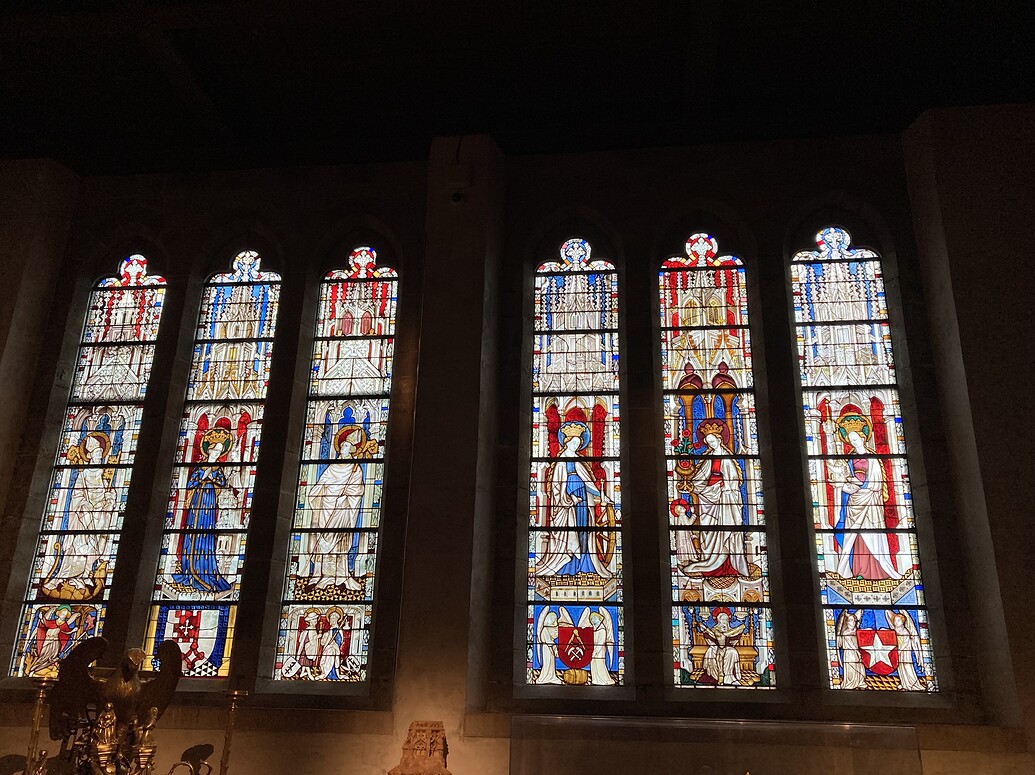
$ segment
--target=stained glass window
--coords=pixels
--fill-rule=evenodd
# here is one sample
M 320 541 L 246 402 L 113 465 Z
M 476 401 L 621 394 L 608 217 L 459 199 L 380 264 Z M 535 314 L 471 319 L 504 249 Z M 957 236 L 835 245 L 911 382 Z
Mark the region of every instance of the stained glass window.
M 57 664 L 80 639 L 101 634 L 143 410 L 142 402 L 148 385 L 165 290 L 165 278 L 147 275 L 147 260 L 139 254 L 124 259 L 119 276 L 101 280 L 91 294 L 49 492 L 21 618 L 20 630 L 11 671 L 13 675 L 51 677 L 57 675 Z
M 184 654 L 184 674 L 198 677 L 227 676 L 249 522 L 279 295 L 279 275 L 260 270 L 260 256 L 252 250 L 236 255 L 231 272 L 213 276 L 205 288 L 197 326 L 192 363 L 178 438 L 172 484 L 144 648 L 156 654 L 158 644 L 167 639 L 176 640 Z
M 526 681 L 530 684 L 614 686 L 624 681 L 624 624 L 621 529 L 619 374 L 617 273 L 610 262 L 591 258 L 591 245 L 577 237 L 562 244 L 559 259 L 540 265 L 535 278 L 530 494 L 530 519 L 528 532 L 527 641 Z
M 792 264 L 792 283 L 816 544 L 831 687 L 838 689 L 932 692 L 937 689 L 911 497 L 906 450 L 881 261 L 873 250 L 852 247 L 848 231 L 830 226 L 817 234 L 818 250 L 798 252 Z
M 295 512 L 274 675 L 277 680 L 366 681 L 369 631 L 372 610 L 394 348 L 397 276 L 392 268 L 376 265 L 376 253 L 371 247 L 357 247 L 350 255 L 348 269 L 331 271 L 322 282 Z
M 687 239 L 685 255 L 666 259 L 659 274 L 664 427 L 666 447 L 667 509 L 670 541 L 674 680 L 678 687 L 772 688 L 775 682 L 765 524 L 757 432 L 745 269 L 739 257 L 719 254 L 715 238 L 698 232 Z

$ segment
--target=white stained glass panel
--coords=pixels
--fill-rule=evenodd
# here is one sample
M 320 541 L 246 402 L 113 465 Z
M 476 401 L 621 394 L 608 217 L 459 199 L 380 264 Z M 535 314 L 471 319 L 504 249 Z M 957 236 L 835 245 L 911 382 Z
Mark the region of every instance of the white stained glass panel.
M 259 283 L 243 283 L 228 285 L 210 285 L 205 292 L 195 340 L 250 340 L 272 338 L 274 329 L 280 291 L 279 284 Z
M 315 396 L 342 396 L 387 395 L 390 389 L 392 364 L 394 352 L 394 340 L 390 339 L 346 339 L 317 341 L 314 348 L 313 368 L 310 386 L 311 394 Z
M 617 329 L 617 275 L 613 272 L 585 273 L 537 275 L 536 283 L 535 327 L 537 331 L 563 332 L 568 331 L 592 331 L 613 330 Z
M 575 392 L 618 391 L 618 333 L 593 333 L 563 334 L 544 333 L 536 337 L 533 358 L 533 392 Z
M 563 460 L 534 463 L 530 479 L 530 515 L 532 527 L 556 525 L 582 519 L 582 512 L 591 510 L 598 524 L 610 524 L 613 515 L 614 523 L 620 525 L 622 520 L 620 474 L 618 461 L 605 461 L 597 463 L 569 463 Z M 571 497 L 564 496 L 569 490 Z
M 697 525 L 701 523 L 702 512 L 715 513 L 717 504 L 721 501 L 723 514 L 739 515 L 736 525 L 755 527 L 765 525 L 760 464 L 757 458 L 707 457 L 669 458 L 666 462 L 669 519 L 673 526 Z M 705 523 L 712 518 L 704 516 Z
M 664 388 L 668 390 L 734 389 L 753 388 L 753 379 L 750 335 L 748 329 L 675 329 L 662 331 L 662 375 Z
M 84 402 L 113 401 L 138 401 L 143 399 L 149 379 L 154 352 L 154 345 L 121 345 L 117 346 L 93 346 L 80 348 L 71 400 Z
M 205 342 L 196 344 L 187 395 L 187 400 L 224 401 L 251 401 L 264 399 L 267 389 L 273 346 L 272 341 L 236 340 Z
M 842 263 L 792 263 L 791 274 L 795 289 L 794 293 L 795 311 L 797 323 L 883 320 L 887 318 L 884 283 L 878 260 Z

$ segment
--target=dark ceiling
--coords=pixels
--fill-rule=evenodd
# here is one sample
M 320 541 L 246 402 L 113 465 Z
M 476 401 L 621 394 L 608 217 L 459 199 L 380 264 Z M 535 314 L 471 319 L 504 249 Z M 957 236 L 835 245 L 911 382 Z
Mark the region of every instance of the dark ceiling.
M 509 154 L 897 131 L 930 107 L 1032 101 L 1035 97 L 1035 35 L 1021 3 L 888 0 L 765 3 L 704 0 L 659 3 L 570 0 L 508 2 L 295 0 L 291 2 L 192 0 L 145 2 L 141 0 L 4 0 L 0 5 L 0 157 L 50 156 L 83 173 L 188 170 L 425 157 L 431 136 L 488 131 Z

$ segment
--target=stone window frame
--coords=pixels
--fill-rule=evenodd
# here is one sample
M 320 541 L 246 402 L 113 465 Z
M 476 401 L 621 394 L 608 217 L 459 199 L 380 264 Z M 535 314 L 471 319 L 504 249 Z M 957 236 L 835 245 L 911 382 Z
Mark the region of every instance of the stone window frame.
M 657 608 L 656 594 L 632 603 L 634 578 L 650 573 L 631 571 L 632 553 L 626 549 L 626 688 L 610 689 L 523 686 L 525 617 L 520 607 L 525 576 L 520 555 L 510 588 L 514 591 L 512 687 L 497 686 L 490 705 L 513 712 L 671 714 L 674 707 L 693 708 L 692 715 L 736 712 L 759 718 L 805 718 L 787 705 L 800 702 L 803 689 L 821 703 L 829 720 L 872 720 L 877 709 L 887 721 L 967 723 L 982 716 L 982 703 L 973 701 L 975 692 L 958 685 L 953 649 L 958 649 L 962 633 L 948 623 L 934 545 L 955 540 L 945 534 L 935 537 L 925 483 L 920 482 L 927 470 L 920 433 L 916 397 L 905 344 L 905 315 L 910 315 L 911 337 L 919 349 L 927 350 L 927 332 L 922 330 L 926 305 L 916 292 L 907 302 L 902 299 L 894 233 L 902 244 L 912 245 L 913 231 L 899 221 L 894 232 L 876 210 L 855 197 L 834 191 L 797 206 L 779 227 L 783 243 L 777 247 L 771 229 L 762 251 L 756 233 L 726 206 L 713 202 L 676 207 L 653 228 L 660 251 L 623 245 L 622 233 L 597 212 L 575 206 L 548 225 L 539 227 L 520 249 L 524 299 L 520 369 L 522 384 L 530 385 L 532 280 L 536 266 L 551 255 L 548 248 L 570 236 L 606 235 L 607 257 L 595 247 L 594 254 L 612 261 L 619 273 L 622 373 L 630 368 L 628 354 L 630 307 L 646 306 L 632 294 L 653 288 L 654 358 L 660 359 L 656 272 L 673 245 L 680 246 L 688 233 L 703 230 L 717 237 L 723 252 L 740 256 L 748 270 L 749 304 L 760 324 L 752 324 L 759 414 L 759 447 L 763 462 L 779 455 L 773 436 L 793 436 L 792 466 L 797 472 L 788 485 L 779 481 L 773 466 L 764 466 L 763 476 L 770 550 L 777 688 L 761 692 L 722 692 L 683 689 L 650 681 L 637 683 L 637 663 L 648 664 L 639 677 L 664 675 L 654 654 L 640 661 L 634 649 L 644 632 L 671 654 L 671 638 L 637 624 Z M 828 688 L 823 624 L 810 523 L 793 525 L 796 512 L 811 520 L 805 501 L 808 486 L 799 380 L 787 381 L 787 370 L 797 365 L 789 264 L 795 253 L 812 247 L 814 234 L 825 225 L 842 225 L 853 234 L 853 244 L 873 248 L 884 262 L 890 323 L 902 375 L 899 381 L 903 417 L 910 446 L 907 458 L 914 473 L 918 542 L 923 560 L 939 686 L 937 693 L 846 691 Z M 521 388 L 517 451 L 519 476 L 527 466 L 530 420 L 524 413 L 531 388 Z M 782 382 L 777 393 L 794 398 L 790 406 L 792 421 L 776 426 L 770 415 L 769 389 L 775 380 Z M 645 476 L 627 467 L 622 479 L 626 503 L 643 494 Z M 629 402 L 623 380 L 623 447 L 629 442 L 628 417 L 640 408 Z M 518 523 L 526 510 L 527 494 L 518 483 Z M 667 558 L 666 524 L 658 528 L 661 559 Z M 919 285 L 919 268 L 914 259 L 909 266 L 911 288 Z M 807 568 L 808 594 L 800 590 L 801 564 Z M 517 526 L 519 541 L 510 541 L 506 548 L 524 547 L 522 526 Z M 663 460 L 658 456 L 659 488 L 664 486 Z M 783 352 L 789 358 L 778 368 L 770 368 Z M 769 497 L 779 490 L 791 490 L 793 497 Z M 660 408 L 652 410 L 654 424 L 661 425 Z M 687 219 L 687 213 L 704 214 L 704 220 Z M 500 542 L 512 537 L 504 525 Z M 626 530 L 633 523 L 626 504 Z M 497 563 L 504 559 L 504 548 L 497 548 Z M 789 565 L 799 566 L 792 575 L 786 571 Z M 798 648 L 805 638 L 815 644 Z M 791 596 L 787 586 L 800 587 Z M 500 414 L 509 421 L 516 413 Z
M 17 474 L 29 477 L 7 590 L 23 588 L 28 578 L 57 445 L 91 291 L 125 256 L 137 253 L 146 256 L 150 273 L 166 277 L 166 294 L 150 384 L 146 395 L 134 477 L 130 489 L 104 633 L 110 647 L 101 664 L 114 663 L 125 649 L 138 644 L 144 635 L 161 544 L 180 422 L 203 291 L 213 275 L 226 272 L 235 254 L 254 249 L 262 259 L 262 269 L 281 274 L 281 298 L 267 394 L 263 450 L 259 457 L 238 615 L 262 617 L 249 638 L 234 638 L 229 678 L 182 678 L 177 696 L 181 704 L 223 706 L 228 689 L 250 689 L 250 706 L 386 711 L 391 706 L 399 613 L 407 496 L 406 483 L 411 451 L 413 390 L 419 318 L 421 256 L 407 256 L 393 230 L 369 215 L 346 215 L 310 256 L 287 262 L 288 250 L 260 226 L 231 224 L 192 256 L 178 257 L 140 228 L 128 228 L 107 243 L 91 245 L 78 254 L 70 247 L 54 303 L 57 313 L 48 322 L 47 339 L 60 343 L 53 360 L 42 359 L 36 381 L 48 391 L 36 399 L 46 417 L 31 440 L 36 453 L 20 462 Z M 397 351 L 392 391 L 393 411 L 388 430 L 393 443 L 392 463 L 386 456 L 385 490 L 367 682 L 353 684 L 277 681 L 271 679 L 277 644 L 284 568 L 294 508 L 309 371 L 321 283 L 326 273 L 347 263 L 349 250 L 360 244 L 373 246 L 382 262 L 399 270 L 397 322 Z M 3 602 L 0 650 L 13 655 L 22 596 Z M 0 695 L 15 701 L 31 701 L 31 678 L 0 676 Z M 378 619 L 388 623 L 375 645 Z M 270 440 L 270 425 L 280 425 Z M 389 465 L 399 471 L 389 479 Z

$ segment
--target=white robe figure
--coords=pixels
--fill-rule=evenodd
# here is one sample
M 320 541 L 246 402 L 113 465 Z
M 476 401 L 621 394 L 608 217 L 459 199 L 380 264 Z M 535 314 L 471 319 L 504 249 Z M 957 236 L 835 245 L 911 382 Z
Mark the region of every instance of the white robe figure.
M 342 623 L 343 613 L 340 608 L 335 607 L 328 610 L 326 614 L 328 628 L 320 637 L 319 677 L 324 680 L 328 680 L 333 673 L 336 677 L 341 678 L 342 645 Z
M 557 614 L 553 611 L 545 610 L 540 617 L 536 635 L 536 647 L 541 664 L 541 669 L 534 683 L 539 684 L 561 684 L 562 682 L 556 671 L 557 647 L 557 641 L 559 630 Z
M 918 678 L 914 662 L 914 656 L 919 660 L 922 654 L 920 639 L 913 620 L 906 612 L 885 611 L 885 617 L 897 636 L 898 661 L 897 670 L 902 689 L 910 691 L 925 691 L 925 686 Z
M 580 621 L 580 626 L 591 625 L 593 632 L 593 646 L 590 664 L 590 683 L 595 686 L 613 685 L 617 682 L 611 675 L 608 668 L 615 646 L 613 633 L 611 625 L 611 618 L 605 609 L 601 608 L 595 611 L 586 611 Z
M 107 557 L 109 536 L 98 532 L 109 530 L 111 517 L 116 505 L 116 494 L 100 465 L 104 464 L 110 443 L 105 434 L 91 433 L 77 446 L 70 448 L 67 458 L 71 462 L 90 467 L 81 468 L 68 496 L 68 512 L 67 533 L 56 538 L 56 543 L 60 543 L 60 550 L 44 577 L 43 588 L 54 592 L 62 583 L 77 589 L 87 589 L 92 582 L 92 574 L 97 563 Z
M 551 528 L 584 528 L 580 530 L 556 529 L 546 534 L 539 562 L 535 568 L 536 575 L 575 575 L 579 573 L 595 574 L 607 580 L 614 574 L 600 559 L 595 545 L 596 533 L 589 530 L 594 524 L 595 506 L 599 504 L 606 508 L 611 502 L 598 487 L 589 464 L 576 457 L 584 442 L 580 434 L 563 437 L 564 447 L 557 462 L 552 464 L 549 472 L 544 478 L 544 495 L 551 508 Z
M 837 488 L 847 496 L 842 508 L 844 539 L 840 551 L 836 573 L 843 578 L 861 577 L 867 579 L 899 579 L 902 575 L 895 567 L 888 540 L 884 511 L 887 489 L 881 459 L 863 456 L 871 454 L 865 445 L 865 440 L 858 432 L 852 431 L 846 435 L 859 457 L 854 457 L 844 465 L 831 467 L 843 480 Z M 851 532 L 860 530 L 873 530 L 881 532 Z
M 695 470 L 692 480 L 693 491 L 696 495 L 698 523 L 701 527 L 743 527 L 743 498 L 741 492 L 743 475 L 737 462 L 729 458 L 706 459 Z M 690 549 L 692 559 L 681 568 L 685 574 L 729 575 L 730 570 L 746 578 L 750 574 L 745 554 L 744 533 L 739 531 L 703 530 L 699 533 L 700 553 Z M 708 433 L 703 436 L 711 455 L 733 454 L 723 446 L 718 434 Z
M 842 612 L 837 622 L 836 635 L 836 644 L 841 653 L 842 676 L 841 689 L 858 689 L 865 688 L 865 670 L 857 637 L 859 620 L 857 615 L 847 610 Z
M 720 685 L 739 685 L 742 676 L 738 651 L 736 647 L 745 628 L 743 624 L 730 628 L 730 616 L 722 611 L 716 617 L 716 625 L 710 628 L 702 624 L 697 625 L 703 634 L 708 645 L 703 661 L 704 671 Z
M 362 590 L 364 574 L 361 570 L 365 534 L 361 535 L 355 570 L 349 568 L 348 559 L 354 535 L 351 531 L 359 527 L 359 515 L 365 490 L 363 471 L 359 464 L 330 464 L 309 492 L 308 503 L 312 509 L 311 528 L 329 531 L 306 534 L 306 546 L 300 575 L 310 577 L 310 583 L 319 588 L 345 585 L 350 590 Z

